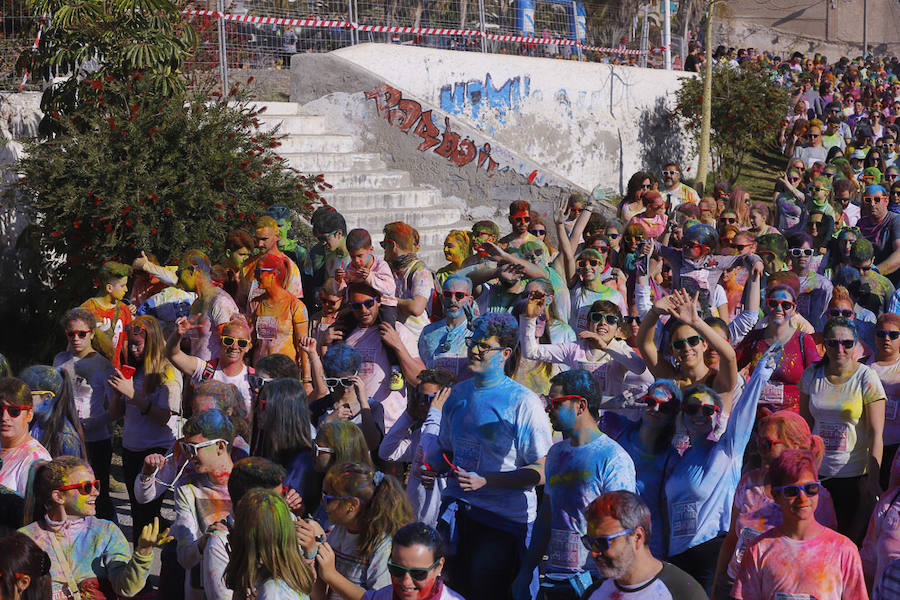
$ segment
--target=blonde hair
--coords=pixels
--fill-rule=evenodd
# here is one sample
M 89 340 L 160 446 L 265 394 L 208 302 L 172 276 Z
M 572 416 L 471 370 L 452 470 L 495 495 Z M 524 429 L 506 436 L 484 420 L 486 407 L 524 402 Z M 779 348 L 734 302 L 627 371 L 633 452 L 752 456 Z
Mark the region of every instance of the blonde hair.
M 144 394 L 150 394 L 156 391 L 160 385 L 175 378 L 174 368 L 165 355 L 165 349 L 166 341 L 163 335 L 162 330 L 157 319 L 149 315 L 142 315 L 134 318 L 130 325 L 142 327 L 146 332 L 143 364 L 144 376 Z

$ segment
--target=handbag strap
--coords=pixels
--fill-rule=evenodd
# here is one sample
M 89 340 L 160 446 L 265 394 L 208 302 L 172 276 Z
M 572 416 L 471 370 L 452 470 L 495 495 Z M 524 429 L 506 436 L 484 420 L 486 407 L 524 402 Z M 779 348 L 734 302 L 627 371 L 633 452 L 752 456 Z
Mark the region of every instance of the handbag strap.
M 69 590 L 75 600 L 82 600 L 82 595 L 77 582 L 74 577 L 73 568 L 66 553 L 61 546 L 56 533 L 51 531 L 49 534 L 50 542 L 58 564 L 62 570 L 66 578 Z

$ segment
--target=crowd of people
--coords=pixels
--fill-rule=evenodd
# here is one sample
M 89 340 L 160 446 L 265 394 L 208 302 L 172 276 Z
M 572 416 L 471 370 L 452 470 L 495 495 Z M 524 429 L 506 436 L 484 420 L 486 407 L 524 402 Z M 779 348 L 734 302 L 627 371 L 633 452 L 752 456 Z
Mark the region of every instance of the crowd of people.
M 105 597 L 290 600 L 313 598 L 433 600 L 446 599 L 887 599 L 900 597 L 900 290 L 900 200 L 893 105 L 900 104 L 900 81 L 879 62 L 825 64 L 801 59 L 787 68 L 801 81 L 783 125 L 786 170 L 764 200 L 720 182 L 706 195 L 683 183 L 678 161 L 632 175 L 614 215 L 574 193 L 543 216 L 522 200 L 509 205 L 508 235 L 490 219 L 445 236 L 445 265 L 427 265 L 418 257 L 419 233 L 403 221 L 384 225 L 379 252 L 367 229 L 350 229 L 337 210 L 323 204 L 310 217 L 317 244 L 307 249 L 291 236 L 291 210 L 273 205 L 251 231 L 232 230 L 218 258 L 193 248 L 168 267 L 145 251 L 130 264 L 107 262 L 98 271 L 95 296 L 75 301 L 59 322 L 68 342 L 51 362 L 14 373 L 0 356 L 0 596 L 5 600 L 77 600 Z M 110 492 L 111 466 L 117 453 L 128 492 L 131 540 L 123 534 Z M 174 499 L 174 522 L 160 516 L 165 498 Z M 147 583 L 157 555 L 161 564 L 158 586 Z

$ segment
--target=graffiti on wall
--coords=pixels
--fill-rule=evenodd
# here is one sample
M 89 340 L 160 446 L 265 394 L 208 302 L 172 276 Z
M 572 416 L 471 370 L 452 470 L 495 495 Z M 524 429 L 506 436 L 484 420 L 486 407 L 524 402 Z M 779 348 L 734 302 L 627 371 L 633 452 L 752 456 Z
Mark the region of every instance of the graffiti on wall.
M 471 118 L 476 120 L 491 109 L 496 114 L 496 118 L 501 124 L 505 124 L 507 113 L 519 107 L 525 98 L 531 96 L 531 84 L 529 76 L 519 76 L 511 78 L 498 87 L 494 86 L 491 74 L 487 73 L 483 81 L 479 80 L 471 80 L 467 82 L 458 82 L 442 86 L 439 97 L 441 109 L 452 114 L 463 114 L 467 109 L 470 113 Z
M 365 92 L 366 99 L 375 100 L 377 112 L 392 125 L 407 134 L 411 132 L 422 139 L 417 148 L 420 152 L 432 152 L 448 160 L 460 168 L 473 163 L 476 169 L 483 169 L 490 173 L 498 167 L 498 162 L 491 158 L 491 146 L 486 141 L 479 149 L 471 139 L 461 137 L 460 134 L 451 130 L 449 117 L 445 117 L 443 132 L 434 124 L 434 116 L 431 110 L 423 110 L 420 102 L 407 98 L 403 98 L 400 91 L 386 84 L 382 84 Z

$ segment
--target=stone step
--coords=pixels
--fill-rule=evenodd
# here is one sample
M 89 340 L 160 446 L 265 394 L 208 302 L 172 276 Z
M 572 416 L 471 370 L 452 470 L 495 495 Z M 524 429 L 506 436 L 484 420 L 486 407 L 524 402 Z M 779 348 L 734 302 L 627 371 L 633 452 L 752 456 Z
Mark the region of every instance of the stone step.
M 372 171 L 352 171 L 324 172 L 325 181 L 332 185 L 335 190 L 372 190 L 386 190 L 412 186 L 409 172 L 394 170 L 374 170 Z
M 269 115 L 265 113 L 258 118 L 260 123 L 259 128 L 264 130 L 280 126 L 279 133 L 290 135 L 296 134 L 307 135 L 316 135 L 325 134 L 330 132 L 330 126 L 327 119 L 323 116 L 319 115 Z
M 406 187 L 391 189 L 367 189 L 363 190 L 345 189 L 334 189 L 321 193 L 332 205 L 341 206 L 352 212 L 386 210 L 413 212 L 424 207 L 436 207 L 441 205 L 441 195 L 438 190 L 428 187 Z M 330 183 L 326 176 L 326 181 Z
M 385 163 L 380 154 L 370 153 L 324 152 L 283 152 L 279 154 L 284 157 L 290 166 L 302 172 L 318 174 L 326 172 L 365 171 L 372 171 L 386 168 Z
M 258 101 L 254 102 L 249 102 L 247 107 L 255 108 L 266 107 L 266 110 L 261 114 L 269 117 L 276 115 L 297 115 L 299 112 L 299 104 L 294 102 L 281 102 Z
M 301 135 L 292 135 L 281 140 L 281 153 L 351 153 L 355 148 L 355 140 L 352 136 L 339 134 L 305 134 Z
M 385 224 L 397 221 L 402 221 L 417 229 L 423 229 L 427 227 L 446 228 L 445 235 L 451 225 L 460 220 L 461 214 L 458 209 L 446 207 L 422 207 L 413 211 L 406 209 L 393 210 L 389 209 L 380 209 L 364 211 L 354 210 L 341 202 L 328 197 L 328 202 L 336 208 L 346 219 L 348 228 L 363 227 L 372 232 L 380 232 Z

